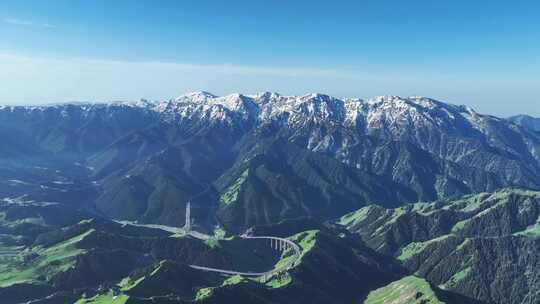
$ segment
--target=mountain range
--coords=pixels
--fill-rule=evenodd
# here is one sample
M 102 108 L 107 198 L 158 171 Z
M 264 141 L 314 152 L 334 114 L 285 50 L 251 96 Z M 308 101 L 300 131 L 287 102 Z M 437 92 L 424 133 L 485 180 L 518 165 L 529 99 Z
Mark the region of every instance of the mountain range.
M 33 189 L 30 195 L 39 196 L 43 186 L 51 188 L 60 196 L 68 196 L 73 191 L 64 189 L 71 182 L 75 188 L 91 192 L 85 206 L 113 218 L 182 226 L 184 206 L 189 199 L 194 200 L 195 220 L 202 226 L 220 225 L 238 231 L 253 225 L 273 223 L 283 219 L 306 215 L 333 218 L 373 202 L 389 207 L 417 201 L 427 201 L 514 186 L 540 190 L 540 135 L 532 129 L 496 117 L 479 114 L 467 107 L 447 104 L 432 99 L 419 97 L 404 98 L 389 96 L 370 99 L 338 99 L 327 95 L 283 96 L 272 92 L 249 96 L 237 94 L 219 97 L 203 91 L 160 102 L 139 101 L 102 104 L 64 104 L 48 106 L 3 106 L 0 110 L 0 129 L 5 143 L 0 150 L 3 162 L 0 173 L 5 181 L 22 181 L 5 189 L 4 195 L 16 193 L 15 188 Z M 47 169 L 55 173 L 43 174 Z
M 194 92 L 171 100 L 57 104 L 42 106 L 0 106 L 0 262 L 0 294 L 12 304 L 31 300 L 35 303 L 110 303 L 112 296 L 130 303 L 177 303 L 224 303 L 233 299 L 245 303 L 405 303 L 537 303 L 538 232 L 540 177 L 540 134 L 537 120 L 523 116 L 505 119 L 479 113 L 466 106 L 454 105 L 423 97 L 382 96 L 369 99 L 342 99 L 322 94 L 287 96 L 269 92 L 253 95 L 235 94 L 219 97 L 206 92 Z M 287 256 L 256 256 L 238 260 L 239 248 L 252 246 L 235 236 L 248 231 L 261 235 L 281 235 L 299 243 L 303 252 L 302 262 L 285 276 L 261 284 L 239 277 L 225 279 L 191 269 L 185 265 L 197 262 L 216 267 L 249 268 L 255 264 L 269 265 Z M 206 234 L 223 233 L 229 237 L 216 243 L 175 235 L 154 227 L 123 225 L 116 221 L 183 227 L 187 202 L 191 202 L 193 228 Z M 253 253 L 262 250 L 253 244 Z M 164 284 L 172 280 L 179 285 Z

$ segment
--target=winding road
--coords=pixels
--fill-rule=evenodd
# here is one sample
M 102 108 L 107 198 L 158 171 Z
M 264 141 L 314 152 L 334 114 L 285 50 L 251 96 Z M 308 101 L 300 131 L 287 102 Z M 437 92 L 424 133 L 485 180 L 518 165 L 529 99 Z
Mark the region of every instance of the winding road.
M 293 250 L 294 259 L 289 263 L 279 268 L 274 268 L 265 272 L 241 272 L 232 270 L 220 269 L 198 265 L 189 265 L 191 268 L 204 271 L 213 272 L 229 275 L 239 275 L 252 278 L 263 277 L 268 277 L 274 274 L 286 271 L 295 266 L 299 262 L 301 254 L 300 248 L 297 244 L 290 240 L 285 238 L 270 236 L 255 236 L 241 235 L 240 237 L 247 240 L 252 239 L 264 239 L 269 240 L 270 246 L 270 250 L 286 250 L 290 248 Z M 164 230 L 171 233 L 180 234 L 185 233 L 184 229 L 178 227 L 150 224 L 140 224 L 128 221 L 115 221 L 124 225 L 130 225 Z M 190 231 L 188 234 L 193 237 L 204 240 L 215 239 L 213 236 L 208 235 L 194 231 Z M 272 244 L 275 244 L 276 248 L 272 249 Z
M 280 272 L 289 270 L 290 268 L 294 267 L 299 260 L 301 254 L 300 247 L 295 243 L 290 240 L 284 238 L 269 236 L 250 236 L 242 235 L 241 238 L 246 239 L 266 239 L 270 241 L 274 240 L 278 244 L 281 242 L 288 245 L 281 250 L 286 250 L 288 247 L 293 249 L 295 258 L 289 263 L 279 268 L 274 268 L 268 271 L 264 272 L 240 272 L 232 270 L 219 269 L 197 265 L 188 265 L 192 268 L 205 271 L 213 272 L 230 275 L 239 275 L 247 277 L 267 277 Z

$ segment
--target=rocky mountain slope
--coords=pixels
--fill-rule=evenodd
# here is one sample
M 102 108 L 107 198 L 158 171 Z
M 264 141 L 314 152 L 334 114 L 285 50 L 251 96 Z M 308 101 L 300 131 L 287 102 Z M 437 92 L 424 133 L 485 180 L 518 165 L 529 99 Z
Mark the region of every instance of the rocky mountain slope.
M 193 200 L 195 222 L 207 230 L 218 224 L 232 231 L 241 231 L 255 224 L 263 224 L 300 216 L 336 217 L 371 203 L 394 207 L 409 202 L 424 201 L 494 190 L 509 186 L 540 189 L 540 134 L 502 119 L 477 113 L 468 107 L 446 104 L 429 98 L 386 96 L 367 100 L 334 98 L 326 95 L 284 96 L 274 93 L 251 95 L 232 94 L 221 98 L 205 92 L 196 92 L 166 101 L 146 101 L 103 104 L 64 104 L 32 107 L 0 106 L 0 133 L 5 144 L 0 147 L 0 194 L 11 199 L 24 195 L 26 200 L 43 200 L 63 203 L 110 217 L 182 226 L 186 201 Z
M 540 255 L 539 223 L 540 215 L 540 192 L 511 189 L 490 193 L 485 193 L 454 200 L 445 200 L 433 203 L 418 203 L 390 210 L 379 206 L 368 206 L 341 218 L 340 223 L 361 236 L 368 246 L 381 253 L 393 256 L 412 272 L 426 279 L 440 289 L 457 293 L 467 297 L 488 303 L 535 303 L 540 301 L 537 291 L 540 272 L 537 268 Z
M 526 115 L 516 115 L 518 116 L 513 116 L 507 119 L 521 126 L 531 129 L 535 131 L 539 131 L 540 133 L 540 118 L 537 118 Z

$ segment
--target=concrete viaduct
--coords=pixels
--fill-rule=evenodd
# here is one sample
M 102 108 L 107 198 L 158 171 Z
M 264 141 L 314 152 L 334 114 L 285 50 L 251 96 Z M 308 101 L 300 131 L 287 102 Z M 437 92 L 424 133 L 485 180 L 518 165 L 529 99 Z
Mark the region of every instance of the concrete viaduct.
M 239 275 L 252 278 L 259 278 L 265 281 L 274 274 L 279 274 L 287 271 L 294 267 L 299 263 L 301 254 L 300 247 L 292 241 L 284 238 L 269 236 L 250 236 L 242 235 L 241 238 L 246 239 L 264 239 L 268 240 L 269 246 L 272 249 L 282 252 L 289 249 L 293 249 L 293 257 L 289 263 L 278 268 L 274 268 L 265 272 L 242 272 L 231 270 L 219 269 L 197 265 L 188 265 L 192 268 L 200 270 L 219 273 L 227 275 Z

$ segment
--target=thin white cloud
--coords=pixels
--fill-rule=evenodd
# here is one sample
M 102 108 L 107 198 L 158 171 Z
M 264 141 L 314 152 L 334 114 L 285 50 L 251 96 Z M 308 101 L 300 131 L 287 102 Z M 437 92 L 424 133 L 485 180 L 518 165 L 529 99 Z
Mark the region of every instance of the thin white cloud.
M 5 23 L 14 25 L 25 26 L 32 26 L 33 24 L 33 22 L 26 20 L 19 19 L 15 18 L 4 18 L 1 20 Z
M 47 58 L 0 53 L 0 103 L 26 103 L 53 102 L 75 100 L 88 100 L 97 101 L 141 98 L 159 99 L 173 97 L 189 91 L 206 90 L 221 95 L 233 92 L 252 93 L 270 90 L 286 94 L 298 94 L 310 92 L 323 92 L 331 94 L 352 95 L 353 91 L 345 92 L 345 86 L 357 89 L 363 83 L 380 83 L 388 81 L 388 75 L 351 70 L 270 66 L 256 66 L 229 64 L 199 64 L 152 61 L 136 61 L 102 60 L 70 58 Z M 337 82 L 341 88 L 336 89 Z
M 371 79 L 379 77 L 376 73 L 364 73 L 359 71 L 342 69 L 283 67 L 277 66 L 255 66 L 231 64 L 200 64 L 169 62 L 155 61 L 131 61 L 111 60 L 68 58 L 38 58 L 6 53 L 0 53 L 0 62 L 7 62 L 38 66 L 53 66 L 58 69 L 71 68 L 77 67 L 78 69 L 99 72 L 114 72 L 130 70 L 174 72 L 178 73 L 185 72 L 192 72 L 211 73 L 223 75 L 238 76 L 265 76 L 288 77 L 335 77 L 359 80 L 369 78 Z M 386 80 L 388 75 L 383 75 Z
M 39 27 L 50 28 L 54 28 L 57 26 L 47 23 L 36 23 L 32 21 L 23 19 L 8 17 L 2 18 L 2 22 L 8 24 L 18 26 L 33 27 L 31 26 Z

